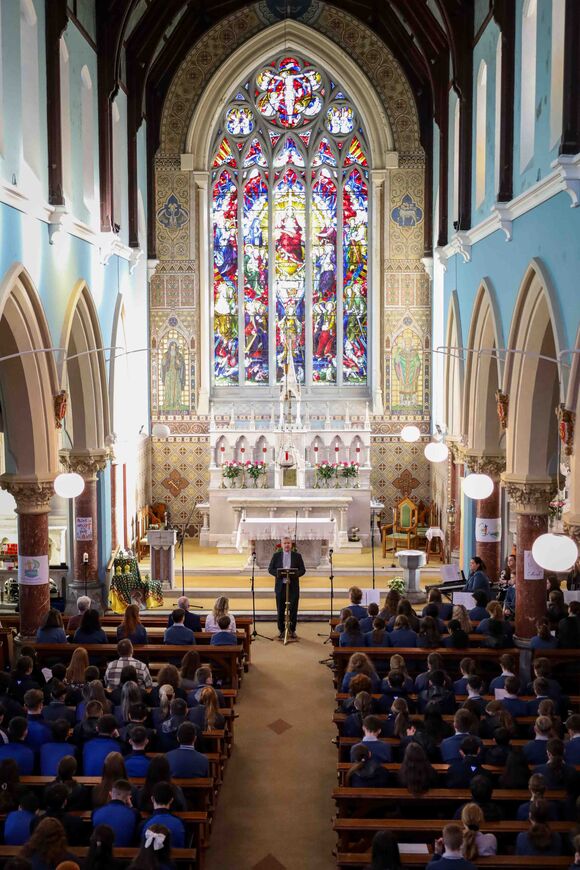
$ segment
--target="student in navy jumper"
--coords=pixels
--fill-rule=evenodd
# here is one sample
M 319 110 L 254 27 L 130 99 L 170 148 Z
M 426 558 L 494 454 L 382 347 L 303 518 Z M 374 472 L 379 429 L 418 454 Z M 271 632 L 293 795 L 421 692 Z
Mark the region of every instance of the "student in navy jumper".
M 76 756 L 76 749 L 68 740 L 71 731 L 69 723 L 65 720 L 61 719 L 52 724 L 52 732 L 50 740 L 42 745 L 39 752 L 40 772 L 40 776 L 56 776 L 59 764 L 61 759 L 66 756 Z
M 381 617 L 376 616 L 369 631 L 364 634 L 365 645 L 369 647 L 386 647 L 391 646 L 390 635 L 386 628 L 386 623 Z M 361 621 L 361 630 L 362 628 L 362 624 L 365 620 Z M 374 663 L 378 665 L 378 661 Z
M 156 785 L 153 790 L 152 800 L 153 806 L 153 813 L 150 818 L 145 821 L 141 829 L 141 841 L 145 842 L 146 832 L 154 825 L 163 825 L 170 831 L 172 845 L 176 848 L 184 848 L 186 844 L 186 834 L 184 825 L 181 819 L 171 813 L 171 808 L 173 804 L 173 794 L 171 785 L 166 782 L 161 782 Z
M 52 740 L 52 731 L 50 727 L 44 720 L 42 714 L 44 703 L 44 697 L 43 692 L 39 689 L 29 689 L 24 696 L 24 704 L 27 715 L 28 733 L 25 742 L 33 751 L 38 752 L 40 748 L 43 744 Z
M 427 870 L 476 870 L 476 865 L 471 862 L 466 860 L 462 855 L 461 851 L 463 843 L 463 830 L 461 826 L 457 824 L 448 824 L 443 829 L 443 836 L 435 842 L 433 857 L 427 866 Z
M 231 620 L 230 615 L 222 615 L 217 622 L 220 631 L 213 633 L 210 641 L 210 645 L 236 645 L 238 642 L 236 634 L 230 630 Z
M 193 631 L 184 625 L 185 612 L 178 607 L 172 612 L 173 621 L 172 625 L 165 630 L 163 639 L 165 644 L 192 645 L 196 643 L 195 637 Z
M 533 771 L 544 776 L 546 785 L 548 789 L 559 789 L 563 788 L 572 793 L 578 792 L 578 776 L 574 766 L 566 763 L 564 756 L 564 744 L 559 738 L 551 738 L 547 743 L 547 754 L 548 760 L 545 764 L 537 766 Z
M 146 752 L 149 741 L 146 728 L 140 724 L 131 730 L 128 741 L 132 751 L 125 758 L 125 764 L 128 777 L 132 778 L 141 777 L 146 777 L 152 759 L 147 757 Z
M 368 616 L 367 608 L 361 605 L 363 594 L 361 589 L 357 586 L 353 586 L 348 589 L 350 601 L 348 608 L 351 612 L 351 615 L 360 620 Z
M 179 747 L 167 753 L 166 757 L 169 763 L 172 776 L 177 776 L 185 778 L 200 777 L 207 777 L 209 773 L 209 763 L 207 757 L 196 750 L 195 746 L 198 730 L 192 722 L 184 722 L 179 728 L 177 735 Z
M 460 745 L 459 754 L 460 757 L 450 762 L 446 779 L 446 786 L 449 788 L 468 788 L 471 780 L 475 776 L 481 773 L 481 767 L 483 762 L 481 752 L 481 741 L 476 737 L 472 735 L 465 738 Z
M 451 680 L 444 669 L 444 660 L 440 653 L 436 652 L 430 652 L 427 658 L 427 670 L 421 673 L 415 678 L 413 686 L 415 692 L 418 693 L 426 689 L 428 686 L 431 673 L 438 670 L 444 672 L 446 677 L 445 684 L 451 689 Z
M 536 801 L 545 799 L 546 785 L 545 779 L 540 773 L 534 772 L 530 777 L 528 783 L 528 788 L 530 792 L 530 800 L 519 805 L 516 814 L 516 820 L 521 821 L 526 821 L 529 817 L 530 808 L 532 803 Z M 556 803 L 552 801 L 546 801 L 549 808 L 549 821 L 557 821 L 559 817 Z
M 345 783 L 347 787 L 356 788 L 377 788 L 388 787 L 390 780 L 389 772 L 381 766 L 381 762 L 376 758 L 372 756 L 370 748 L 365 744 L 361 743 L 354 748 L 351 757 L 352 764 L 346 774 Z
M 136 838 L 136 833 L 139 820 L 139 813 L 132 805 L 131 795 L 133 790 L 129 781 L 120 779 L 115 781 L 111 789 L 111 798 L 107 803 L 95 810 L 92 815 L 92 826 L 108 825 L 114 830 L 114 847 L 127 847 L 133 845 Z
M 417 646 L 417 633 L 410 628 L 410 624 L 406 615 L 398 615 L 395 621 L 393 630 L 390 636 L 392 647 L 412 648 Z
M 34 764 L 35 758 L 33 750 L 30 746 L 25 745 L 26 737 L 28 733 L 28 725 L 27 720 L 23 717 L 15 717 L 11 721 L 8 727 L 8 733 L 9 743 L 0 745 L 0 762 L 6 758 L 14 759 L 18 765 L 20 775 L 32 775 L 34 772 Z
M 501 700 L 502 706 L 515 718 L 527 715 L 527 703 L 518 697 L 519 689 L 519 681 L 517 677 L 507 677 L 505 681 L 504 687 L 506 694 Z
M 547 762 L 547 744 L 552 732 L 552 722 L 549 717 L 541 716 L 536 719 L 534 726 L 534 730 L 535 738 L 523 746 L 523 752 L 529 765 L 534 765 L 543 764 Z
M 85 776 L 101 776 L 103 765 L 106 756 L 111 752 L 122 753 L 122 747 L 118 738 L 119 734 L 114 716 L 107 714 L 99 719 L 97 725 L 97 736 L 84 744 L 83 749 L 83 771 Z
M 76 713 L 75 709 L 68 706 L 65 702 L 68 690 L 67 686 L 62 681 L 57 681 L 52 684 L 51 691 L 51 699 L 49 703 L 44 705 L 42 713 L 44 721 L 48 723 L 54 722 L 60 719 L 65 719 L 69 724 L 71 728 L 74 728 L 76 721 Z
M 381 687 L 381 692 L 384 697 L 383 703 L 386 710 L 390 710 L 391 706 L 395 699 L 400 697 L 407 699 L 409 693 L 405 687 L 405 679 L 404 674 L 400 671 L 396 671 L 390 670 L 382 682 Z
M 365 638 L 360 629 L 360 624 L 358 618 L 354 616 L 350 616 L 344 624 L 344 630 L 340 633 L 339 640 L 339 647 L 358 647 L 365 646 Z
M 439 631 L 441 635 L 447 634 L 447 627 L 446 622 L 439 617 L 439 613 L 438 608 L 436 604 L 428 604 L 424 610 L 422 614 L 423 618 L 428 617 L 434 619 Z
M 37 629 L 36 638 L 36 643 L 67 643 L 68 641 L 63 625 L 62 615 L 58 610 L 51 608 L 48 612 L 43 622 L 42 626 Z
M 437 607 L 439 619 L 446 621 L 451 619 L 453 606 L 451 603 L 443 603 L 441 591 L 438 589 L 431 589 L 428 595 L 428 604 L 424 607 L 421 615 L 423 616 L 427 615 L 427 609 L 432 603 Z
M 505 680 L 510 676 L 515 676 L 515 668 L 516 664 L 514 656 L 508 653 L 500 655 L 499 662 L 501 669 L 501 674 L 493 679 L 490 684 L 489 690 L 492 695 L 496 689 L 505 689 Z
M 22 796 L 19 802 L 18 809 L 7 814 L 4 826 L 4 832 L 3 843 L 8 846 L 21 846 L 29 840 L 31 831 L 31 824 L 36 818 L 36 814 L 39 807 L 38 799 L 33 792 L 26 792 Z
M 454 719 L 454 723 L 455 734 L 441 742 L 440 749 L 443 763 L 447 763 L 460 758 L 460 750 L 463 740 L 467 737 L 472 736 L 472 731 L 475 725 L 474 718 L 470 712 L 461 708 L 455 714 Z
M 568 732 L 569 738 L 565 744 L 564 755 L 567 763 L 573 765 L 580 765 L 580 714 L 573 714 L 566 720 L 565 725 Z
M 475 601 L 475 606 L 470 610 L 468 612 L 469 617 L 472 622 L 480 622 L 487 619 L 489 615 L 486 607 L 488 599 L 487 594 L 484 590 L 478 589 L 472 594 Z
M 414 795 L 423 794 L 436 785 L 437 775 L 429 760 L 424 748 L 418 742 L 411 742 L 406 746 L 404 755 L 398 775 L 398 780 L 401 786 L 407 788 L 410 793 Z
M 549 824 L 549 809 L 545 800 L 538 800 L 531 804 L 529 816 L 530 826 L 529 831 L 518 833 L 516 841 L 515 854 L 522 856 L 552 856 L 558 856 L 562 854 L 562 843 L 560 834 L 551 831 Z
M 375 602 L 371 602 L 368 606 L 367 611 L 368 615 L 359 619 L 360 627 L 362 633 L 365 634 L 369 632 L 373 629 L 373 624 L 374 620 L 379 614 L 379 607 Z M 352 612 L 348 614 L 353 615 Z
M 139 609 L 136 604 L 131 604 L 126 607 L 124 615 L 123 622 L 117 627 L 116 631 L 117 641 L 127 638 L 134 644 L 147 644 L 148 640 L 147 632 L 145 626 L 141 623 Z
M 380 719 L 373 715 L 369 715 L 363 718 L 362 724 L 363 736 L 362 741 L 351 748 L 350 757 L 350 761 L 354 760 L 353 752 L 357 746 L 364 745 L 370 750 L 371 756 L 373 758 L 381 763 L 389 763 L 392 759 L 392 753 L 390 745 L 381 741 L 382 724 Z
M 537 634 L 530 639 L 530 646 L 532 650 L 551 649 L 555 649 L 558 645 L 558 641 L 556 637 L 552 635 L 549 622 L 547 619 L 542 619 L 537 622 L 536 627 Z
M 369 657 L 364 653 L 359 652 L 353 654 L 349 659 L 344 677 L 341 686 L 341 692 L 348 692 L 351 679 L 361 672 L 370 678 L 373 692 L 377 692 L 381 690 L 381 681 Z

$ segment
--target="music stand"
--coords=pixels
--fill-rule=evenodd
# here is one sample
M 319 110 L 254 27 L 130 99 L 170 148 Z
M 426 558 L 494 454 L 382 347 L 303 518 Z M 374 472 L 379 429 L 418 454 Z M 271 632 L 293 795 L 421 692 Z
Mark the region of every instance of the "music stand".
M 289 637 L 290 629 L 290 609 L 289 592 L 290 586 L 293 581 L 298 581 L 298 572 L 296 569 L 288 568 L 279 568 L 277 571 L 277 579 L 282 581 L 286 588 L 285 605 L 285 620 L 284 645 L 287 645 L 290 639 Z

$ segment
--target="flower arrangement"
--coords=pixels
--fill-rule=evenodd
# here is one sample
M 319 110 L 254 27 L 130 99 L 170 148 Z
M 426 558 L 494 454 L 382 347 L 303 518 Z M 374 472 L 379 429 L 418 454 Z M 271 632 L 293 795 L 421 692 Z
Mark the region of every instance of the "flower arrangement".
M 243 465 L 236 460 L 226 460 L 222 465 L 222 475 L 226 480 L 235 481 L 241 476 L 243 469 Z
M 404 594 L 406 590 L 406 583 L 403 577 L 396 577 L 389 580 L 387 584 L 387 588 L 398 592 Z
M 338 467 L 336 463 L 328 463 L 326 460 L 321 463 L 315 465 L 315 470 L 317 475 L 324 481 L 328 481 L 336 476 Z
M 548 508 L 548 513 L 550 518 L 556 520 L 561 520 L 563 512 L 566 505 L 566 500 L 558 497 L 554 499 L 549 503 Z
M 255 486 L 259 478 L 266 474 L 267 468 L 266 463 L 263 461 L 253 462 L 249 460 L 245 462 L 245 471 L 253 481 Z
M 344 462 L 340 464 L 340 475 L 347 480 L 357 478 L 359 471 L 359 464 L 354 461 L 349 462 Z

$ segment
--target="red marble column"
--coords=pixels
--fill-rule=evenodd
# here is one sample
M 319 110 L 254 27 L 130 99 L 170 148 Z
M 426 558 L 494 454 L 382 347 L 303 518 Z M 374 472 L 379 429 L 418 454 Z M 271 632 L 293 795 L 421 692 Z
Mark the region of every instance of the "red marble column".
M 526 552 L 531 552 L 534 541 L 548 530 L 548 519 L 547 514 L 534 514 L 518 512 L 516 520 L 517 542 L 516 589 L 516 636 L 523 639 L 528 639 L 536 634 L 536 621 L 546 614 L 546 585 L 543 573 L 540 579 L 526 579 L 525 572 Z
M 476 553 L 484 562 L 486 566 L 486 572 L 491 581 L 495 582 L 498 578 L 500 570 L 501 554 L 501 539 L 494 541 L 476 542 Z M 498 481 L 494 479 L 494 488 L 492 493 L 487 499 L 477 500 L 476 509 L 476 523 L 478 519 L 498 519 L 501 515 L 501 493 Z

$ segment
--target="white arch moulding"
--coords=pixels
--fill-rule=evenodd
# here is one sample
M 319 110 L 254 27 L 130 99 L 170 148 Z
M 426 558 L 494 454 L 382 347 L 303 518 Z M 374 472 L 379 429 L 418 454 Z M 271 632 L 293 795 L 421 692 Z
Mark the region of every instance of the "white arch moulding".
M 445 388 L 445 424 L 449 435 L 457 439 L 461 437 L 462 431 L 461 409 L 463 404 L 464 386 L 464 362 L 463 355 L 459 355 L 453 349 L 462 347 L 462 334 L 460 309 L 457 291 L 453 290 L 449 301 L 446 346 L 448 352 L 445 358 L 445 374 L 444 378 Z

